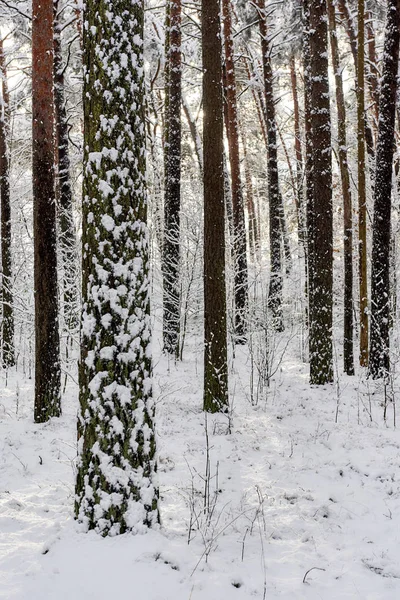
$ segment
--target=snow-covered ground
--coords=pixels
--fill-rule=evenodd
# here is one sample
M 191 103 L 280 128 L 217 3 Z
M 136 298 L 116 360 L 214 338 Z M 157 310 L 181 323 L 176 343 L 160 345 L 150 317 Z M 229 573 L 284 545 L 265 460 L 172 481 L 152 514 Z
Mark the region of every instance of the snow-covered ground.
M 400 435 L 393 425 L 393 404 L 388 407 L 386 425 L 383 421 L 382 391 L 358 376 L 353 378 L 340 377 L 339 385 L 310 390 L 306 368 L 296 357 L 296 348 L 290 349 L 268 392 L 253 407 L 249 397 L 250 361 L 245 349 L 240 347 L 232 364 L 231 391 L 233 404 L 230 416 L 204 416 L 201 407 L 202 375 L 200 345 L 193 340 L 183 363 L 176 365 L 163 357 L 156 360 L 154 377 L 157 402 L 157 421 L 162 529 L 140 536 L 127 535 L 108 539 L 81 532 L 73 517 L 74 473 L 76 453 L 77 388 L 71 383 L 64 398 L 63 417 L 42 425 L 33 425 L 33 382 L 9 375 L 7 385 L 3 374 L 0 388 L 0 597 L 9 600 L 103 600 L 116 599 L 154 600 L 349 599 L 400 599 Z

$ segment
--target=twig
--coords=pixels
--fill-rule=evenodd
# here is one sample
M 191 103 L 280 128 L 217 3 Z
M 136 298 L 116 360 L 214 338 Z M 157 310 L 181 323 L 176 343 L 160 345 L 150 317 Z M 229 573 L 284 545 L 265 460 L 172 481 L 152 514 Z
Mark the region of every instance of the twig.
M 307 575 L 313 570 L 327 571 L 325 570 L 327 569 L 316 567 L 312 567 L 312 568 L 308 570 L 305 574 L 303 578 L 303 583 L 307 583 L 306 580 Z

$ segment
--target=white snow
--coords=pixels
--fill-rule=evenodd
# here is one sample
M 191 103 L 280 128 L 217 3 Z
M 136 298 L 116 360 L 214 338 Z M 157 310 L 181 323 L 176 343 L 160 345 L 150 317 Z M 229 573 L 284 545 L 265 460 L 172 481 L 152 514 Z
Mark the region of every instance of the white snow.
M 400 597 L 400 441 L 390 405 L 386 426 L 382 418 L 382 390 L 361 376 L 351 378 L 340 376 L 339 385 L 313 389 L 309 387 L 306 367 L 298 361 L 293 346 L 273 380 L 267 398 L 260 399 L 257 406 L 251 406 L 248 391 L 250 364 L 246 349 L 237 350 L 231 381 L 232 415 L 204 415 L 201 409 L 202 385 L 200 343 L 190 338 L 187 358 L 178 366 L 163 356 L 157 356 L 153 383 L 157 414 L 158 471 L 162 527 L 144 534 L 103 538 L 95 533 L 84 533 L 73 517 L 76 436 L 77 388 L 71 382 L 63 401 L 63 416 L 43 425 L 33 425 L 33 384 L 9 373 L 8 382 L 2 376 L 0 402 L 0 597 L 9 600 L 104 600 L 133 597 L 142 600 L 184 600 L 323 599 L 395 600 Z M 207 423 L 209 443 L 209 492 L 205 492 L 207 461 L 205 428 Z M 143 505 L 132 502 L 128 512 L 135 524 Z M 115 417 L 113 427 L 119 431 L 122 425 Z M 118 479 L 122 474 L 114 469 L 112 475 Z M 101 467 L 110 470 L 105 457 Z M 110 499 L 102 498 L 103 509 Z

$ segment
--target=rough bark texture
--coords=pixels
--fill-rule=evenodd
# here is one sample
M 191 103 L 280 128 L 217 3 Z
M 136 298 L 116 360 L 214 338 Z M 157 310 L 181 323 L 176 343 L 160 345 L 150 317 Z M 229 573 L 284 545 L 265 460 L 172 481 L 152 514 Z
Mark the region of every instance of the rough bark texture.
M 277 145 L 277 133 L 275 111 L 275 104 L 273 92 L 273 75 L 270 54 L 265 6 L 265 0 L 257 0 L 256 4 L 258 8 L 263 63 L 265 98 L 265 105 L 267 125 L 268 151 L 268 184 L 269 216 L 270 262 L 271 266 L 268 303 L 274 326 L 279 331 L 283 331 L 282 298 L 282 289 L 283 285 L 281 251 L 281 240 L 283 213 L 282 200 L 279 189 Z
M 11 219 L 9 157 L 8 139 L 9 135 L 10 115 L 9 95 L 7 78 L 6 59 L 2 40 L 0 40 L 0 64 L 1 86 L 0 129 L 0 187 L 1 209 L 1 250 L 2 284 L 1 292 L 3 312 L 2 329 L 2 363 L 5 368 L 14 366 L 15 362 L 13 298 L 12 283 L 12 261 L 11 246 L 12 242 L 11 227 Z
M 240 343 L 245 340 L 248 299 L 248 274 L 246 244 L 246 234 L 243 193 L 240 170 L 239 137 L 239 131 L 235 74 L 231 0 L 222 0 L 222 6 L 224 29 L 225 71 L 226 111 L 227 116 L 226 125 L 229 153 L 233 217 L 233 246 L 234 268 L 235 329 L 236 341 Z
M 73 215 L 73 199 L 70 175 L 70 166 L 68 132 L 68 124 L 64 91 L 65 87 L 61 43 L 61 25 L 57 17 L 58 1 L 55 5 L 54 50 L 54 94 L 56 129 L 56 163 L 58 167 L 58 185 L 56 186 L 58 198 L 59 243 L 63 265 L 63 280 L 64 314 L 67 327 L 71 328 L 77 326 L 78 296 L 77 247 L 75 226 Z
M 365 91 L 364 87 L 365 81 L 364 33 L 364 0 L 358 0 L 358 43 L 357 66 L 357 132 L 358 146 L 357 150 L 358 158 L 358 203 L 359 237 L 359 290 L 360 312 L 360 365 L 364 367 L 368 365 L 368 341 L 369 331 L 368 308 L 368 283 L 367 260 L 367 215 L 366 192 L 366 172 L 365 149 Z
M 35 312 L 35 404 L 34 417 L 36 422 L 46 421 L 52 416 L 59 416 L 61 411 L 60 390 L 60 349 L 58 319 L 57 254 L 54 158 L 54 101 L 53 80 L 54 58 L 53 27 L 54 9 L 52 0 L 33 0 L 32 11 L 32 109 L 33 165 L 34 258 Z
M 88 0 L 85 8 L 84 71 L 84 117 L 83 246 L 83 305 L 80 370 L 80 411 L 78 423 L 79 455 L 76 488 L 76 516 L 89 529 L 94 529 L 103 535 L 115 535 L 126 531 L 141 532 L 158 521 L 154 425 L 154 403 L 152 397 L 150 340 L 149 273 L 146 187 L 143 40 L 144 9 L 142 0 Z
M 202 11 L 203 96 L 203 107 L 204 113 L 203 130 L 204 170 L 204 348 L 204 409 L 210 412 L 225 411 L 228 404 L 227 337 L 225 268 L 225 222 L 224 189 L 222 63 L 220 4 L 219 0 L 203 0 Z
M 393 158 L 395 138 L 395 125 L 396 97 L 398 82 L 398 70 L 400 27 L 400 0 L 389 0 L 388 4 L 384 46 L 383 67 L 380 92 L 379 121 L 374 196 L 374 207 L 372 257 L 371 290 L 371 328 L 369 370 L 374 379 L 388 374 L 390 366 L 389 347 L 390 307 L 390 256 L 391 234 L 391 197 Z
M 336 28 L 336 15 L 333 0 L 327 0 L 332 60 L 333 69 L 335 75 L 338 130 L 338 156 L 342 187 L 344 226 L 344 313 L 343 349 L 344 371 L 349 375 L 354 375 L 353 330 L 353 263 L 352 240 L 353 233 L 352 216 L 352 200 L 350 184 L 350 176 L 347 155 L 347 139 L 346 114 L 342 75 L 342 71 L 340 63 L 338 43 Z
M 315 0 L 309 3 L 310 28 L 308 32 L 310 49 L 312 162 L 312 200 L 309 206 L 309 252 L 312 257 L 310 264 L 310 277 L 309 294 L 311 299 L 309 309 L 310 331 L 309 336 L 310 358 L 310 383 L 320 385 L 333 381 L 332 327 L 333 289 L 333 228 L 332 195 L 331 142 L 328 68 L 328 41 L 326 0 Z
M 181 62 L 181 0 L 168 0 L 167 12 L 168 36 L 166 82 L 166 110 L 167 136 L 165 142 L 165 188 L 164 221 L 163 266 L 164 290 L 163 344 L 166 352 L 179 356 L 180 304 L 180 286 L 179 275 L 180 253 L 180 215 L 181 193 L 181 110 L 182 100 L 181 79 L 182 75 Z

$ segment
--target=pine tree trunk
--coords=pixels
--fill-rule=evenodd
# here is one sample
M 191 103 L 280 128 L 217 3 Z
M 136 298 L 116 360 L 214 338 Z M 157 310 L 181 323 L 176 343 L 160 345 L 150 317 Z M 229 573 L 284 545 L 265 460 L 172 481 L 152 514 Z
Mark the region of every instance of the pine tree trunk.
M 391 201 L 393 159 L 395 140 L 395 128 L 396 98 L 398 83 L 398 71 L 400 28 L 400 0 L 388 0 L 387 16 L 383 58 L 383 65 L 380 94 L 378 139 L 377 148 L 374 196 L 373 240 L 372 245 L 371 300 L 371 328 L 369 370 L 374 379 L 388 374 L 390 367 L 389 344 L 390 308 Z
M 257 0 L 256 4 L 258 8 L 263 62 L 265 97 L 265 105 L 267 125 L 268 151 L 268 183 L 269 217 L 270 253 L 271 268 L 268 304 L 276 331 L 283 331 L 282 296 L 283 281 L 282 272 L 281 249 L 281 236 L 283 213 L 282 200 L 279 188 L 277 146 L 277 133 L 275 111 L 275 104 L 273 92 L 273 78 L 265 8 L 265 0 Z
M 219 0 L 203 0 L 202 7 L 203 98 L 203 108 L 204 114 L 203 131 L 204 171 L 204 356 L 204 411 L 213 412 L 226 410 L 228 403 L 227 335 L 225 264 L 225 226 L 224 181 L 223 114 L 221 25 L 220 4 Z
M 142 0 L 88 0 L 85 7 L 84 58 L 84 162 L 82 239 L 83 261 L 83 306 L 80 372 L 80 413 L 78 422 L 79 456 L 76 489 L 76 517 L 89 529 L 93 529 L 104 536 L 120 534 L 126 531 L 141 532 L 158 521 L 154 424 L 154 405 L 151 382 L 152 368 L 150 349 L 151 324 L 149 302 L 150 285 L 149 270 L 149 241 L 147 223 L 145 136 L 143 42 L 144 7 Z
M 327 0 L 328 15 L 333 69 L 335 75 L 338 128 L 338 155 L 342 188 L 344 224 L 344 330 L 344 343 L 343 348 L 344 370 L 348 375 L 354 375 L 353 334 L 353 265 L 352 238 L 353 234 L 352 213 L 352 201 L 347 153 L 347 134 L 345 101 L 343 88 L 342 71 L 340 63 L 336 24 L 336 14 L 333 0 Z
M 310 23 L 310 19 L 309 0 L 304 0 L 303 7 L 304 38 L 303 47 L 304 79 L 304 111 L 305 133 L 305 161 L 306 195 L 306 229 L 307 265 L 307 271 L 308 277 L 306 281 L 308 304 L 308 311 L 306 307 L 306 321 L 309 326 L 309 313 L 312 312 L 312 306 L 313 298 L 312 293 L 314 286 L 312 280 L 315 270 L 313 265 L 314 253 L 312 232 L 314 227 L 313 220 L 313 204 L 314 200 L 313 181 L 313 164 L 311 114 L 311 91 L 312 87 L 311 70 Z
M 61 42 L 61 24 L 57 19 L 58 1 L 55 5 L 54 46 L 54 94 L 56 129 L 56 163 L 58 167 L 58 184 L 56 188 L 58 193 L 59 243 L 63 263 L 64 311 L 67 328 L 75 327 L 78 322 L 78 264 L 76 235 L 73 214 L 73 200 L 70 173 L 69 143 L 68 136 L 68 125 L 64 93 L 65 85 L 62 61 Z
M 54 9 L 52 0 L 33 0 L 32 11 L 32 99 L 33 177 L 34 255 L 35 315 L 35 407 L 34 414 L 35 422 L 43 422 L 54 416 L 59 416 L 61 412 L 60 383 L 60 347 L 58 322 L 57 249 L 54 157 L 54 88 L 53 84 L 54 62 L 53 24 Z
M 358 43 L 357 66 L 357 131 L 358 147 L 357 151 L 358 155 L 358 202 L 359 224 L 359 286 L 360 308 L 360 365 L 364 367 L 368 366 L 368 337 L 369 333 L 368 310 L 368 283 L 367 260 L 367 216 L 365 142 L 365 97 L 364 82 L 365 78 L 364 39 L 364 0 L 358 0 Z
M 260 247 L 259 230 L 257 219 L 257 214 L 254 199 L 254 192 L 252 180 L 252 175 L 249 162 L 248 154 L 246 133 L 243 126 L 241 128 L 241 134 L 243 149 L 244 168 L 246 184 L 246 201 L 248 216 L 249 242 L 250 253 L 253 260 L 258 260 L 259 258 Z
M 166 120 L 168 133 L 165 146 L 165 189 L 164 222 L 163 266 L 164 288 L 164 310 L 163 331 L 164 347 L 165 351 L 179 358 L 180 304 L 180 283 L 179 276 L 180 254 L 180 215 L 181 193 L 181 108 L 182 102 L 181 79 L 181 0 L 168 0 L 167 13 L 167 21 L 169 25 L 167 55 L 166 108 Z
M 222 8 L 224 28 L 226 110 L 227 115 L 226 126 L 229 151 L 232 197 L 233 219 L 233 241 L 234 273 L 235 325 L 236 342 L 241 343 L 245 341 L 248 298 L 248 278 L 246 234 L 243 193 L 240 170 L 239 139 L 239 134 L 236 85 L 232 24 L 232 14 L 231 0 L 222 0 Z
M 1 237 L 2 297 L 3 312 L 2 329 L 2 363 L 5 368 L 15 366 L 14 325 L 13 295 L 12 284 L 12 256 L 11 251 L 12 245 L 10 189 L 10 174 L 9 169 L 10 165 L 8 141 L 10 126 L 10 100 L 9 96 L 5 53 L 2 39 L 0 39 L 0 70 L 2 82 L 1 88 L 2 100 L 0 118 L 0 187 L 1 209 Z
M 333 380 L 332 323 L 333 297 L 333 226 L 331 148 L 331 137 L 328 68 L 328 41 L 326 0 L 315 0 L 309 3 L 310 27 L 308 32 L 310 45 L 311 105 L 312 165 L 312 201 L 309 207 L 310 212 L 309 227 L 309 252 L 312 259 L 310 266 L 310 279 L 309 294 L 312 299 L 309 309 L 310 331 L 309 337 L 310 353 L 310 384 L 323 385 Z

